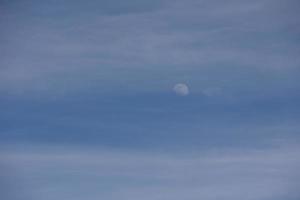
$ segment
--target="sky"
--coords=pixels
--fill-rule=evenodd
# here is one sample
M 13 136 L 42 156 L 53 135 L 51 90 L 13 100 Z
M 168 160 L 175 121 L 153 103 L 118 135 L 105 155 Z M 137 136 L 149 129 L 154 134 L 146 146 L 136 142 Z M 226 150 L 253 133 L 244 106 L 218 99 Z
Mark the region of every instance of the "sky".
M 296 0 L 184 0 L 94 0 L 90 1 L 76 0 L 0 0 L 0 199 L 15 200 L 96 200 L 100 199 L 111 200 L 200 200 L 298 200 L 300 183 L 300 81 L 300 3 Z

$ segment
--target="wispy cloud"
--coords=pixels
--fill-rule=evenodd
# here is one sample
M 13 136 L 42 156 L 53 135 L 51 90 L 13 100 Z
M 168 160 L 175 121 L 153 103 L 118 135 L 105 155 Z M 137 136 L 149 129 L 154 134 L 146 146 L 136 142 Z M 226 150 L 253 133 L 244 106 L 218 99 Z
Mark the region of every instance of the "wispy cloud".
M 139 2 L 133 1 L 126 3 L 120 2 L 113 6 L 105 0 L 92 6 L 79 1 L 75 3 L 68 2 L 58 7 L 50 3 L 46 4 L 37 3 L 27 4 L 7 4 L 8 10 L 13 11 L 2 15 L 10 20 L 2 20 L 0 25 L 6 28 L 2 35 L 4 52 L 1 56 L 2 67 L 0 73 L 1 91 L 18 92 L 36 91 L 50 93 L 76 90 L 93 87 L 105 91 L 108 85 L 111 90 L 119 88 L 125 83 L 134 90 L 145 91 L 149 90 L 160 91 L 168 85 L 184 78 L 198 86 L 216 84 L 217 88 L 220 84 L 230 87 L 234 81 L 240 81 L 232 90 L 246 89 L 250 87 L 244 81 L 236 79 L 232 74 L 239 74 L 242 80 L 247 80 L 256 77 L 256 82 L 270 89 L 268 83 L 273 82 L 270 87 L 275 88 L 277 83 L 288 89 L 297 84 L 294 74 L 299 73 L 299 46 L 297 40 L 299 20 L 296 7 L 297 2 L 290 0 L 285 2 L 268 0 L 260 1 L 238 1 L 234 0 L 224 3 L 217 1 L 198 1 L 190 0 L 185 2 L 179 1 L 168 1 L 148 3 L 144 1 Z M 279 80 L 271 82 L 283 71 L 290 81 Z M 58 19 L 57 13 L 63 16 Z M 213 78 L 218 77 L 219 83 Z M 94 8 L 101 8 L 99 12 Z M 67 14 L 62 14 L 62 9 Z M 205 80 L 207 76 L 211 77 Z
M 217 151 L 176 153 L 153 153 L 111 150 L 96 150 L 65 148 L 32 149 L 28 151 L 1 151 L 1 162 L 18 170 L 19 177 L 9 177 L 13 180 L 19 179 L 33 199 L 42 199 L 49 200 L 70 198 L 75 200 L 84 199 L 92 200 L 102 198 L 110 200 L 121 199 L 139 199 L 143 200 L 162 199 L 166 200 L 171 199 L 204 199 L 211 200 L 215 199 L 234 200 L 244 199 L 248 200 L 291 199 L 299 198 L 298 188 L 300 183 L 298 170 L 300 163 L 298 156 L 300 152 L 299 147 L 291 146 L 264 149 L 248 150 L 236 149 Z
M 298 170 L 300 166 L 299 153 L 299 88 L 300 60 L 299 56 L 300 8 L 298 0 L 230 0 L 226 1 L 212 0 L 153 0 L 105 0 L 85 2 L 81 0 L 47 1 L 32 0 L 24 1 L 0 1 L 0 138 L 1 142 L 0 165 L 0 198 L 12 200 L 24 199 L 37 200 L 99 200 L 133 200 L 203 200 L 298 200 L 300 195 L 297 190 L 300 186 Z M 192 92 L 185 98 L 173 98 L 172 89 L 176 83 L 186 83 Z M 30 147 L 14 147 L 6 149 L 1 144 L 24 144 L 25 140 Z M 295 144 L 278 145 L 279 142 L 292 140 Z M 54 147 L 54 145 L 73 144 L 74 148 L 67 146 Z M 100 146 L 104 149 L 91 149 Z

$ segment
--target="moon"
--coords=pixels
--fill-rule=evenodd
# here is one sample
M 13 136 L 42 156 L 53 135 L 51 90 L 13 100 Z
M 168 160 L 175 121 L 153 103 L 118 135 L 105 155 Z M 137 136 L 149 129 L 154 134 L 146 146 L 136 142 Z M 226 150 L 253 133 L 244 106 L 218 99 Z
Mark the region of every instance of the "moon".
M 177 84 L 173 87 L 173 91 L 176 92 L 174 93 L 180 96 L 187 96 L 189 93 L 189 89 L 187 85 L 183 83 L 179 83 Z

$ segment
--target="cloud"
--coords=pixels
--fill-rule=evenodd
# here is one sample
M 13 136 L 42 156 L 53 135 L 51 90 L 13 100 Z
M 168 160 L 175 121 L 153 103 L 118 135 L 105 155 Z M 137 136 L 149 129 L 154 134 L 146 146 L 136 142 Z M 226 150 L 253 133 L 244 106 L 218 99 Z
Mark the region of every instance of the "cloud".
M 104 198 L 110 200 L 121 199 L 139 199 L 143 200 L 158 199 L 171 200 L 184 199 L 216 199 L 233 200 L 244 199 L 248 200 L 291 199 L 299 197 L 297 190 L 299 186 L 299 175 L 298 170 L 300 163 L 298 156 L 300 149 L 294 146 L 288 146 L 266 149 L 247 150 L 237 149 L 227 149 L 203 152 L 167 153 L 151 153 L 128 151 L 120 151 L 109 149 L 96 150 L 64 148 L 39 148 L 24 152 L 12 151 L 1 151 L 1 161 L 17 169 L 19 173 L 19 178 L 26 187 L 27 192 L 35 199 L 43 198 L 49 200 L 70 198 L 75 200 Z
M 212 96 L 217 96 L 221 94 L 222 93 L 222 89 L 218 87 L 209 87 L 211 88 L 207 88 L 202 91 L 204 95 L 209 96 L 209 97 Z
M 73 3 L 68 1 L 58 6 L 49 2 L 45 4 L 8 4 L 7 9 L 11 11 L 3 14 L 5 19 L 0 22 L 2 26 L 7 28 L 1 33 L 4 50 L 1 57 L 0 82 L 0 91 L 26 94 L 33 91 L 40 93 L 61 93 L 91 88 L 96 88 L 104 92 L 109 84 L 109 90 L 121 90 L 124 83 L 131 89 L 141 91 L 161 91 L 164 85 L 172 83 L 184 75 L 192 82 L 198 85 L 210 85 L 217 80 L 226 86 L 231 86 L 233 82 L 239 81 L 232 90 L 249 89 L 255 88 L 244 81 L 255 78 L 255 82 L 270 88 L 268 84 L 275 89 L 279 84 L 286 88 L 297 85 L 297 78 L 293 75 L 299 73 L 298 67 L 300 62 L 298 57 L 299 51 L 297 40 L 299 19 L 295 1 L 253 1 L 249 2 L 232 0 L 225 4 L 219 1 L 199 1 L 189 0 L 184 2 L 180 1 L 169 1 L 149 3 L 145 1 L 130 1 L 126 3 L 117 3 L 113 5 L 106 1 L 89 5 L 80 1 Z M 273 81 L 283 70 L 289 82 L 284 79 Z M 99 12 L 94 8 L 103 8 L 106 12 Z M 57 17 L 57 13 L 63 16 L 66 20 Z M 238 74 L 241 80 L 237 80 L 234 74 Z M 157 84 L 153 84 L 154 78 Z

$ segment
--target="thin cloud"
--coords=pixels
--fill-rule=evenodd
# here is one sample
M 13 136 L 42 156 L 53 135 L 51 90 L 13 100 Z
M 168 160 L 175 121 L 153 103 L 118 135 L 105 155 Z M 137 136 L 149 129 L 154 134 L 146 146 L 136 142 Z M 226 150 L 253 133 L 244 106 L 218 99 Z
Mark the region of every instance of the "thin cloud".
M 55 6 L 48 4 L 48 14 L 43 16 L 43 21 L 32 22 L 36 15 L 42 15 L 37 8 L 43 5 L 33 4 L 23 5 L 22 12 L 17 12 L 19 8 L 12 6 L 8 8 L 14 16 L 9 23 L 5 20 L 0 22 L 2 27 L 7 27 L 2 34 L 3 41 L 12 41 L 3 43 L 5 53 L 1 54 L 1 63 L 4 67 L 0 69 L 0 91 L 16 93 L 21 90 L 26 94 L 31 91 L 39 93 L 63 93 L 61 89 L 69 91 L 85 89 L 92 87 L 104 91 L 108 84 L 111 91 L 120 89 L 125 81 L 135 90 L 144 91 L 161 91 L 161 86 L 165 81 L 173 82 L 185 72 L 191 81 L 200 85 L 199 77 L 209 76 L 204 84 L 209 86 L 214 81 L 213 77 L 222 74 L 221 80 L 223 84 L 232 85 L 233 74 L 239 73 L 243 80 L 252 79 L 252 73 L 257 77 L 264 76 L 258 82 L 263 86 L 265 81 L 273 81 L 279 72 L 283 71 L 290 77 L 288 82 L 278 80 L 271 86 L 275 88 L 277 82 L 287 88 L 298 83 L 294 74 L 299 73 L 299 49 L 296 41 L 298 30 L 299 19 L 295 1 L 285 1 L 283 6 L 279 1 L 230 1 L 225 4 L 218 1 L 198 1 L 190 0 L 185 2 L 177 1 L 166 1 L 161 4 L 156 2 L 150 4 L 143 1 L 138 3 L 130 2 L 122 7 L 111 6 L 104 2 L 98 4 L 99 8 L 103 4 L 110 14 L 93 11 L 86 12 L 85 8 L 91 7 L 79 2 L 74 5 L 76 9 L 82 8 L 80 15 L 68 13 L 66 21 L 54 17 L 54 13 L 59 12 Z M 248 85 L 240 81 L 232 90 L 247 89 Z M 152 83 L 157 73 L 160 77 L 156 86 Z M 216 69 L 212 74 L 206 73 L 212 68 Z M 2 14 L 8 17 L 12 14 L 6 13 Z M 243 75 L 244 70 L 249 73 Z M 142 78 L 144 84 L 140 84 Z M 270 76 L 270 80 L 265 79 Z
M 219 198 L 231 200 L 245 199 L 249 200 L 274 199 L 291 199 L 300 196 L 296 189 L 300 183 L 294 178 L 300 176 L 297 172 L 300 165 L 298 157 L 300 151 L 296 146 L 253 150 L 233 149 L 229 150 L 215 151 L 172 154 L 161 153 L 157 154 L 138 152 L 121 152 L 113 150 L 94 150 L 67 148 L 61 149 L 49 148 L 37 151 L 33 149 L 27 152 L 9 151 L 2 151 L 1 160 L 21 172 L 19 178 L 23 181 L 29 194 L 48 200 L 71 198 L 75 200 L 84 199 L 96 199 L 103 198 L 111 200 L 120 199 L 140 199 L 144 200 L 157 199 L 195 199 L 204 198 L 208 200 Z M 53 177 L 60 178 L 58 183 Z

